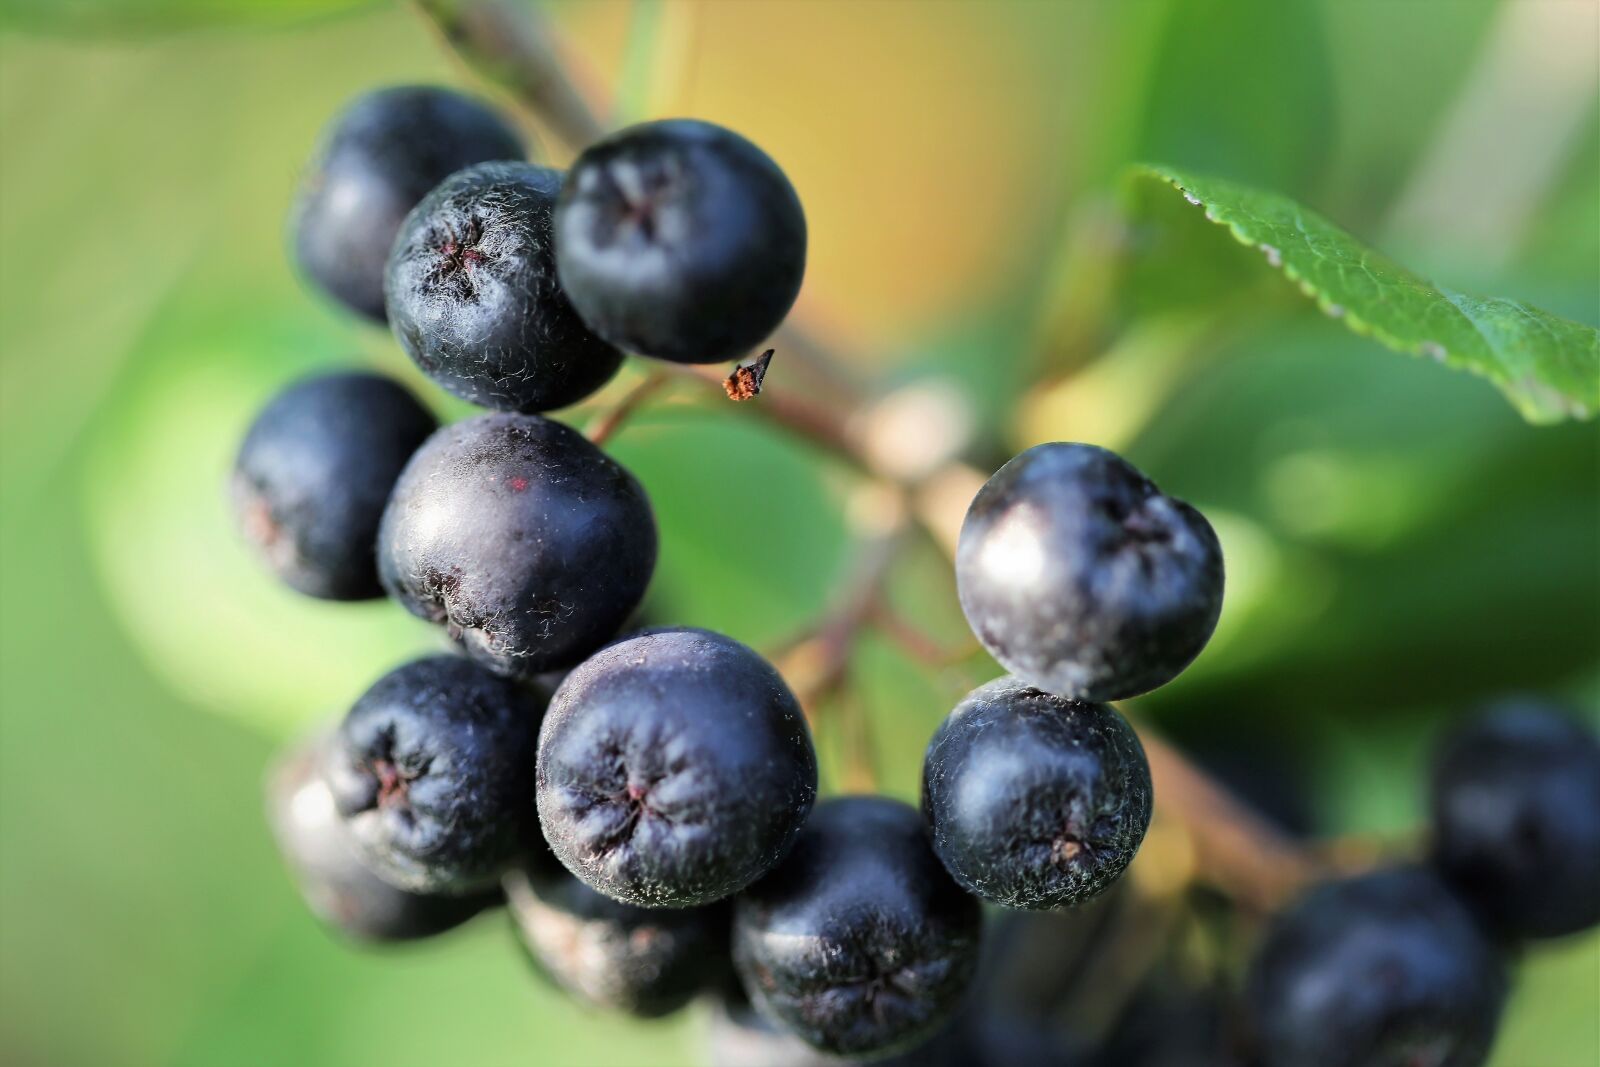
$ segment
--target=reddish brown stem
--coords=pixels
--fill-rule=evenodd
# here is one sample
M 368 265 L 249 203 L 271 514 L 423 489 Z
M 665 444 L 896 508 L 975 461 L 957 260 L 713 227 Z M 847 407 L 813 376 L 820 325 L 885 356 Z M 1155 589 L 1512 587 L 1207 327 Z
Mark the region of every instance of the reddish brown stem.
M 913 624 L 884 603 L 879 603 L 874 613 L 873 620 L 880 631 L 904 653 L 919 663 L 932 668 L 941 669 L 952 667 L 974 657 L 982 649 L 976 639 L 970 639 L 957 645 L 945 645 Z
M 657 371 L 640 380 L 611 408 L 596 419 L 587 432 L 590 441 L 597 446 L 604 446 L 645 402 L 669 383 L 670 379 L 666 373 Z
M 846 677 L 850 658 L 860 633 L 870 625 L 882 594 L 882 587 L 894 559 L 900 538 L 899 531 L 871 540 L 863 549 L 850 578 L 842 587 L 846 592 L 820 619 L 778 653 L 787 674 L 791 676 L 797 695 L 809 714 L 816 705 L 837 692 Z
M 738 411 L 751 413 L 782 427 L 797 437 L 817 446 L 853 466 L 863 467 L 865 459 L 849 432 L 845 420 L 834 412 L 786 389 L 767 383 L 758 397 L 738 406 Z M 717 366 L 670 364 L 665 369 L 670 373 L 711 383 L 721 390 L 726 376 Z
M 1235 899 L 1262 911 L 1272 910 L 1326 870 L 1311 852 L 1269 823 L 1174 748 L 1146 723 L 1137 724 L 1151 770 L 1158 809 L 1181 821 L 1194 841 L 1199 860 L 1199 874 Z

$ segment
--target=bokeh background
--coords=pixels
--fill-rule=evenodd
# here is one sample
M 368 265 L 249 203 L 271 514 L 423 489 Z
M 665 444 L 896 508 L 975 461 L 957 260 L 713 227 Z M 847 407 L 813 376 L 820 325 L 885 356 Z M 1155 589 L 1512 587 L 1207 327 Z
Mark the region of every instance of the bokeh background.
M 1515 296 L 1587 323 L 1600 322 L 1600 9 L 1585 0 L 1350 2 L 584 2 L 542 4 L 582 84 L 621 101 L 627 117 L 689 113 L 742 129 L 783 163 L 806 201 L 814 245 L 800 313 L 869 378 L 954 383 L 991 448 L 973 458 L 990 466 L 1036 440 L 1073 438 L 1111 445 L 1218 520 L 1230 563 L 1229 601 L 1218 637 L 1190 673 L 1140 704 L 1170 735 L 1319 832 L 1407 834 L 1418 824 L 1428 743 L 1440 725 L 1485 695 L 1522 689 L 1562 696 L 1594 719 L 1600 688 L 1600 441 L 1592 424 L 1531 428 L 1485 383 L 1356 339 L 1272 278 L 1208 319 L 1180 294 L 1216 268 L 1203 257 L 1130 298 L 1095 286 L 1126 163 L 1151 158 L 1251 181 L 1299 198 L 1408 265 L 1460 288 Z M 391 606 L 298 601 L 251 564 L 230 532 L 222 485 L 242 428 L 277 385 L 309 369 L 357 363 L 412 373 L 388 336 L 346 317 L 298 284 L 285 255 L 285 214 L 319 128 L 353 94 L 391 82 L 473 84 L 406 7 L 338 0 L 6 0 L 0 3 L 0 1021 L 0 1059 L 19 1065 L 680 1064 L 696 1056 L 698 1016 L 645 1026 L 582 1013 L 528 974 L 499 915 L 415 949 L 361 954 L 316 928 L 278 865 L 259 810 L 263 767 L 284 740 L 341 711 L 376 675 L 437 638 Z M 849 473 L 756 421 L 678 395 L 637 417 L 614 444 L 654 497 L 664 537 L 652 612 L 771 645 L 817 614 L 850 566 Z M 1527 955 L 1495 1062 L 1498 1067 L 1589 1067 L 1600 1062 L 1600 938 L 1590 934 Z M 925 739 L 964 689 L 995 670 L 984 663 L 932 673 L 870 636 L 855 661 L 887 791 L 912 798 Z M 961 636 L 947 561 L 928 546 L 897 575 L 896 598 L 945 639 Z M 847 740 L 823 726 L 819 739 L 834 786 Z

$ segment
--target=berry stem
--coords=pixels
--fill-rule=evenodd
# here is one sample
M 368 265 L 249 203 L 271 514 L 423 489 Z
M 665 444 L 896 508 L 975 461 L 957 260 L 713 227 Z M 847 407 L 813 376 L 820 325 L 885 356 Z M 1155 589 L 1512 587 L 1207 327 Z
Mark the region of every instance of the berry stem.
M 770 381 L 764 382 L 762 392 L 749 403 L 742 403 L 738 406 L 784 428 L 797 437 L 824 450 L 849 465 L 876 477 L 862 451 L 849 431 L 846 421 L 833 410 L 786 389 L 775 389 Z M 725 375 L 719 367 L 705 365 L 668 364 L 662 369 L 668 373 L 713 384 L 719 393 L 724 393 Z
M 671 379 L 665 372 L 656 371 L 641 379 L 609 409 L 597 417 L 586 432 L 590 441 L 598 447 L 603 447 L 623 426 L 636 411 L 652 396 L 667 386 Z
M 841 690 L 848 675 L 850 658 L 860 634 L 871 625 L 882 597 L 883 587 L 904 537 L 903 526 L 897 526 L 865 542 L 849 577 L 840 587 L 844 591 L 817 622 L 803 630 L 800 637 L 787 643 L 779 652 L 782 672 L 792 679 L 797 697 L 808 714 L 815 722 L 815 708 Z
M 615 98 L 611 110 L 613 124 L 620 128 L 648 118 L 659 66 L 663 62 L 659 46 L 665 4 L 658 0 L 631 0 Z
M 1201 876 L 1237 901 L 1264 912 L 1271 911 L 1325 871 L 1313 853 L 1269 823 L 1183 755 L 1147 724 L 1130 715 L 1136 726 L 1151 769 L 1158 805 L 1167 813 L 1181 820 L 1196 846 Z
M 846 793 L 877 793 L 879 789 L 877 750 L 870 718 L 859 694 L 846 692 L 843 697 L 846 709 L 845 724 L 847 729 L 845 767 L 841 790 Z
M 922 630 L 886 603 L 879 603 L 874 610 L 873 621 L 879 630 L 904 653 L 915 661 L 930 668 L 945 669 L 957 666 L 976 656 L 983 649 L 974 637 L 955 645 L 946 645 Z
M 703 11 L 703 0 L 631 0 L 617 99 L 611 111 L 615 125 L 620 128 L 655 117 L 689 114 L 692 84 L 697 62 Z
M 576 150 L 602 137 L 606 131 L 588 94 L 577 89 L 557 51 L 554 36 L 531 5 L 514 5 L 503 0 L 412 0 L 417 12 L 434 28 L 442 43 L 478 76 L 513 96 L 526 111 L 539 118 L 566 147 Z
M 1074 1023 L 1097 1043 L 1106 1039 L 1145 978 L 1153 971 L 1185 916 L 1178 899 L 1170 895 L 1155 895 L 1125 890 L 1108 904 L 1093 951 L 1085 952 L 1076 963 L 1067 999 Z

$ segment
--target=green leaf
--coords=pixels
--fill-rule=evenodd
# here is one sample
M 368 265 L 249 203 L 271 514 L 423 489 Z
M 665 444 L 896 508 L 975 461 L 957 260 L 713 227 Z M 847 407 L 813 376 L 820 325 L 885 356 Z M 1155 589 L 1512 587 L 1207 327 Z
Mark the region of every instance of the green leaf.
M 252 556 L 233 528 L 226 489 L 235 449 L 254 416 L 279 387 L 301 374 L 369 361 L 344 355 L 351 347 L 342 326 L 307 314 L 291 302 L 232 295 L 231 282 L 193 274 L 183 281 L 134 350 L 114 392 L 116 404 L 96 418 L 85 447 L 82 484 L 89 548 L 113 612 L 152 669 L 175 691 L 193 703 L 272 737 L 291 737 L 337 714 L 381 673 L 412 655 L 445 648 L 438 632 L 386 601 L 340 603 L 312 600 L 284 588 Z M 383 371 L 405 373 L 400 354 L 388 352 L 379 363 Z
M 1590 418 L 1600 406 L 1600 331 L 1512 299 L 1478 297 L 1440 286 L 1414 274 L 1292 200 L 1279 195 L 1162 166 L 1146 165 L 1135 168 L 1135 179 L 1155 179 L 1170 184 L 1213 223 L 1226 227 L 1240 244 L 1257 249 L 1271 267 L 1280 270 L 1329 315 L 1399 352 L 1430 357 L 1452 367 L 1483 376 L 1495 384 L 1530 422 L 1543 423 Z

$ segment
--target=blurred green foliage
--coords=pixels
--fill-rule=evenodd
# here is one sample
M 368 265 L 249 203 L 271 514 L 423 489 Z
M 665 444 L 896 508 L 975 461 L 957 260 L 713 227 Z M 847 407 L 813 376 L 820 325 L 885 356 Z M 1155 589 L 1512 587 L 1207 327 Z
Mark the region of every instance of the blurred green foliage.
M 315 16 L 325 16 L 379 6 L 378 0 L 5 0 L 0 5 L 0 26 L 59 35 L 115 38 L 177 30 L 222 26 L 247 27 L 295 25 Z
M 645 1026 L 586 1016 L 526 974 L 499 916 L 432 945 L 371 955 L 349 950 L 315 928 L 277 865 L 259 810 L 261 770 L 281 740 L 335 713 L 381 670 L 437 638 L 389 606 L 307 604 L 278 589 L 239 549 L 227 524 L 222 480 L 243 425 L 275 386 L 310 368 L 357 362 L 413 374 L 386 335 L 343 318 L 297 284 L 285 259 L 282 223 L 299 167 L 324 120 L 349 96 L 379 83 L 459 79 L 410 13 L 341 0 L 240 4 L 185 0 L 9 0 L 0 38 L 0 1054 L 15 1064 L 515 1064 L 676 1064 L 694 1059 L 696 1019 Z M 1190 673 L 1140 704 L 1181 741 L 1291 765 L 1309 783 L 1320 829 L 1402 832 L 1417 823 L 1428 738 L 1476 698 L 1513 687 L 1566 695 L 1594 714 L 1600 690 L 1600 444 L 1593 423 L 1530 428 L 1481 381 L 1387 352 L 1302 305 L 1247 287 L 1220 333 L 1183 324 L 1206 300 L 1145 302 L 1061 366 L 1034 358 L 1034 317 L 1082 206 L 1111 196 L 1119 169 L 1142 157 L 1240 178 L 1316 205 L 1387 252 L 1385 220 L 1515 6 L 1472 0 L 1416 4 L 1171 2 L 990 5 L 979 23 L 967 5 L 708 5 L 702 56 L 747 74 L 818 66 L 817 90 L 861 101 L 860 116 L 811 106 L 806 83 L 735 96 L 708 77 L 693 110 L 722 119 L 767 100 L 754 138 L 793 136 L 902 186 L 914 226 L 895 228 L 905 290 L 963 279 L 947 248 L 984 248 L 965 284 L 985 297 L 902 323 L 815 269 L 806 296 L 842 334 L 899 338 L 866 350 L 884 374 L 945 373 L 971 387 L 988 429 L 1018 448 L 1036 434 L 1109 443 L 1218 519 L 1232 579 L 1219 637 Z M 664 537 L 651 611 L 770 647 L 817 614 L 850 567 L 850 477 L 808 448 L 736 414 L 667 402 L 627 426 L 614 448 L 653 493 Z M 1600 319 L 1600 134 L 1592 101 L 1511 254 L 1491 273 L 1465 260 L 1440 274 L 1593 324 Z M 986 161 L 997 182 L 1017 168 L 1044 169 L 992 231 L 977 232 L 895 130 L 923 117 L 884 111 L 882 101 L 950 91 L 941 46 L 976 55 L 1007 71 L 993 125 L 1035 155 Z M 1533 951 L 1524 962 L 1496 1067 L 1585 1067 L 1599 1060 L 1600 937 Z M 995 670 L 985 659 L 931 672 L 874 637 L 859 650 L 856 699 L 871 719 L 884 789 L 910 799 L 930 731 L 964 690 Z M 925 545 L 896 574 L 895 602 L 944 641 L 963 637 L 946 558 Z M 884 253 L 837 189 L 795 160 L 824 263 Z M 552 5 L 592 79 L 616 78 L 628 3 Z M 821 63 L 818 40 L 902 40 L 922 42 L 850 71 Z M 1026 376 L 1042 366 L 1075 404 L 1013 416 Z M 1223 240 L 1192 271 L 1197 283 L 1260 258 Z M 831 717 L 817 731 L 830 785 L 854 743 Z M 712 45 L 750 31 L 768 54 L 727 56 Z

